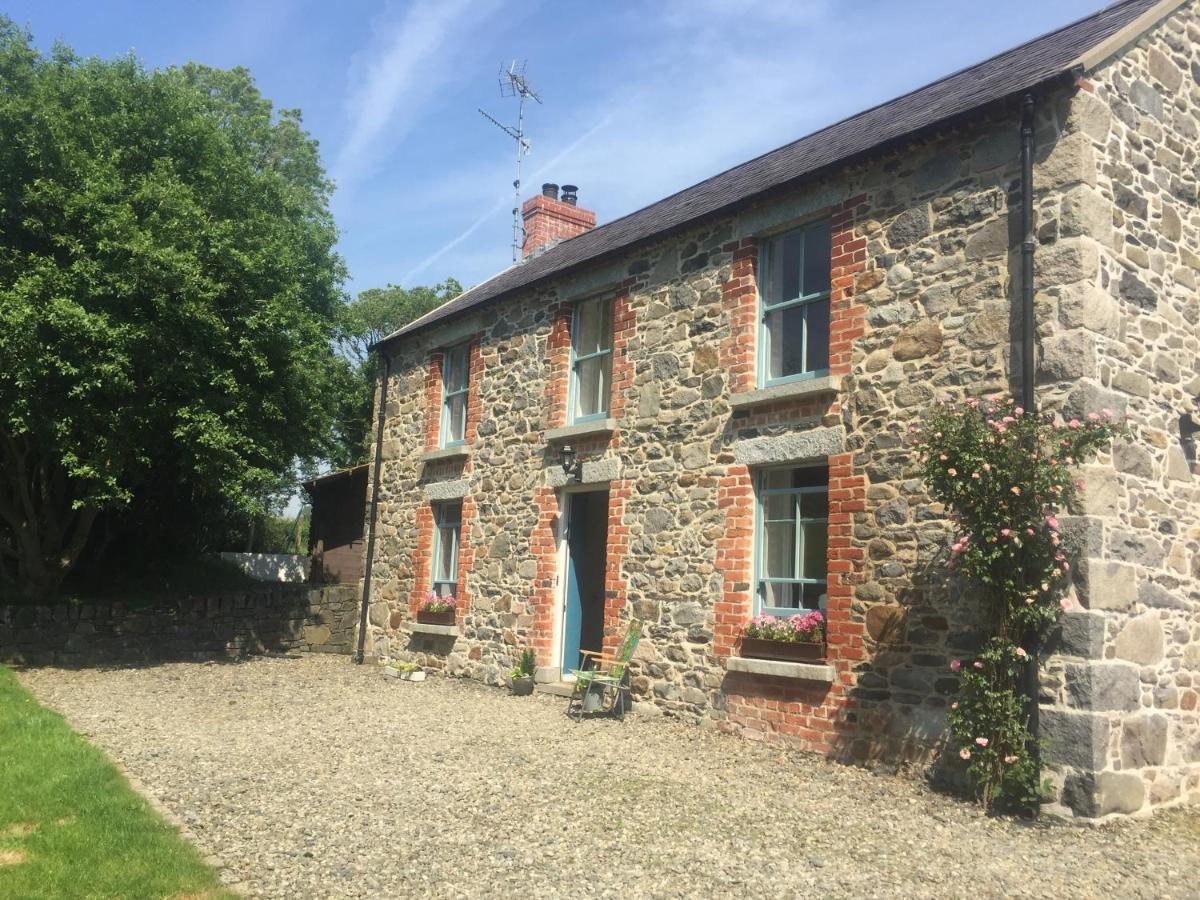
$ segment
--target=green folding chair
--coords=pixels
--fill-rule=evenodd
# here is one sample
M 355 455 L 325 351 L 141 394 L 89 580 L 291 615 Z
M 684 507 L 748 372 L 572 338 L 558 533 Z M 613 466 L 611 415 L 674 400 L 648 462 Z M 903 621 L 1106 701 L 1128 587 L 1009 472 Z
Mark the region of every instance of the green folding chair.
M 602 652 L 580 650 L 583 661 L 581 670 L 570 670 L 575 676 L 574 688 L 569 700 L 567 712 L 581 722 L 585 712 L 616 713 L 621 720 L 631 704 L 628 666 L 642 635 L 644 621 L 635 618 L 631 620 L 627 631 L 615 655 L 610 657 Z M 594 709 L 586 709 L 589 696 L 598 696 L 598 703 Z

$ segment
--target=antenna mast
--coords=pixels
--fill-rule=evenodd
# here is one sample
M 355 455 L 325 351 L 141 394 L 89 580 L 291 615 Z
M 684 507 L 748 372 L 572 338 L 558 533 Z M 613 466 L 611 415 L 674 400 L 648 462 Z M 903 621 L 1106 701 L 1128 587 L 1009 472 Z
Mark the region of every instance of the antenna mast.
M 525 76 L 526 61 L 514 60 L 507 66 L 502 65 L 499 74 L 500 96 L 518 98 L 518 115 L 516 127 L 505 125 L 480 108 L 480 113 L 517 142 L 516 177 L 513 183 L 514 199 L 512 230 L 512 251 L 514 264 L 519 260 L 524 237 L 524 230 L 520 212 L 521 200 L 521 173 L 523 158 L 532 151 L 531 143 L 526 139 L 523 126 L 525 103 L 531 99 L 541 105 L 542 101 Z

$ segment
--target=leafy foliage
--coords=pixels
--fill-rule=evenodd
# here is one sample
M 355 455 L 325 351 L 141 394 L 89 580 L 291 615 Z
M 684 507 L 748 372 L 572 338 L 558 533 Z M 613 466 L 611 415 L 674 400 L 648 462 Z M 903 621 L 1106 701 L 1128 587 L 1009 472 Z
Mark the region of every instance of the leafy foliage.
M 532 648 L 526 647 L 521 653 L 515 666 L 510 669 L 510 678 L 515 679 L 525 677 L 533 677 L 536 671 L 536 655 Z
M 449 278 L 431 287 L 419 286 L 407 289 L 390 284 L 383 288 L 372 288 L 360 292 L 355 299 L 340 309 L 338 320 L 338 344 L 343 353 L 360 367 L 368 363 L 370 347 L 388 335 L 462 293 L 463 288 L 457 280 Z
M 379 371 L 375 358 L 369 354 L 370 347 L 391 333 L 460 294 L 463 286 L 454 279 L 449 278 L 431 287 L 419 286 L 408 289 L 395 285 L 364 290 L 352 301 L 339 308 L 337 326 L 337 346 L 347 363 L 340 375 L 338 391 L 339 406 L 331 460 L 335 468 L 346 468 L 366 461 L 371 431 L 371 415 Z
M 1074 479 L 1073 468 L 1111 440 L 1118 430 L 1111 423 L 1111 413 L 1065 422 L 1028 413 L 1010 400 L 995 398 L 940 405 L 934 410 L 919 437 L 923 474 L 933 496 L 947 506 L 959 530 L 947 565 L 985 599 L 991 636 L 981 653 L 968 666 L 956 659 L 951 668 L 961 672 L 958 699 L 951 710 L 950 725 L 960 757 L 965 761 L 982 804 L 1007 808 L 1027 808 L 1036 799 L 1041 771 L 1031 752 L 1025 699 L 1020 692 L 1020 676 L 1031 656 L 1025 646 L 1038 646 L 1065 606 L 1070 564 L 1055 512 L 1070 502 L 1082 485 Z
M 197 65 L 148 73 L 135 59 L 81 59 L 61 45 L 43 56 L 11 21 L 0 18 L 0 229 L 0 590 L 37 598 L 51 595 L 82 552 L 99 512 L 126 507 L 139 496 L 164 515 L 198 508 L 260 516 L 283 481 L 292 480 L 295 461 L 327 456 L 339 360 L 332 348 L 344 266 L 332 249 L 338 235 L 328 208 L 331 187 L 297 110 L 274 110 L 244 70 L 220 71 Z

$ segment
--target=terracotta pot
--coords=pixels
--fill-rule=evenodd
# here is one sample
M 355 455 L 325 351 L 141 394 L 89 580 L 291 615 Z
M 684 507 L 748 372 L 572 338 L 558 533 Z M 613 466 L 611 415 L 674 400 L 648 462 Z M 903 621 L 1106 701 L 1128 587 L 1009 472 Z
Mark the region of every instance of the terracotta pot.
M 456 622 L 456 613 L 454 609 L 437 612 L 419 610 L 417 614 L 417 621 L 424 624 L 445 625 L 454 625 Z
M 741 643 L 740 653 L 742 657 L 795 662 L 823 661 L 825 657 L 825 643 L 807 643 L 743 637 Z

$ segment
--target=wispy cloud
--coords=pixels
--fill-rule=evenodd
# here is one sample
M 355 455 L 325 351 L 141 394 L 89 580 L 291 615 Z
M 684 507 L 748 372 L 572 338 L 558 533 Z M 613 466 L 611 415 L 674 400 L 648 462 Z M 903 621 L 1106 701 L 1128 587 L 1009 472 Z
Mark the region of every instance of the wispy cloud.
M 652 53 L 636 46 L 611 58 L 612 68 L 623 72 L 596 99 L 538 126 L 538 146 L 555 150 L 549 159 L 538 163 L 525 179 L 528 186 L 547 180 L 582 184 L 581 202 L 601 213 L 601 220 L 611 220 L 800 134 L 794 109 L 804 99 L 806 117 L 831 119 L 829 96 L 818 97 L 816 87 L 827 60 L 810 55 L 768 52 L 767 43 L 801 40 L 828 11 L 828 2 L 811 0 L 767 17 L 750 15 L 750 0 L 705 0 L 704 9 L 679 1 L 643 10 L 638 27 L 654 34 Z M 484 210 L 459 208 L 463 219 L 474 214 L 458 233 L 412 267 L 403 278 L 406 284 L 464 245 L 473 259 L 481 258 L 469 242 L 484 226 L 493 226 L 497 236 L 494 270 L 508 264 L 499 240 L 505 214 L 511 209 L 511 195 L 500 194 Z M 436 193 L 441 196 L 463 195 L 458 186 L 465 173 L 447 173 Z M 747 32 L 747 40 L 730 40 L 730 34 Z M 485 183 L 472 173 L 473 184 Z M 772 27 L 764 36 L 764 22 Z M 462 273 L 458 264 L 448 267 Z
M 382 161 L 384 140 L 397 143 L 416 121 L 424 108 L 436 98 L 437 89 L 454 74 L 452 61 L 459 56 L 455 49 L 471 40 L 500 4 L 498 0 L 415 0 L 400 12 L 394 3 L 373 23 L 371 45 L 356 54 L 351 63 L 351 86 L 346 105 L 349 127 L 332 168 L 336 179 L 344 185 L 362 177 Z
M 511 194 L 498 201 L 459 234 L 415 265 L 403 278 L 402 284 L 411 284 L 416 276 L 421 274 L 469 238 L 482 227 L 494 219 L 500 212 L 511 209 Z M 611 110 L 602 120 L 590 128 L 533 172 L 527 183 L 536 184 L 542 176 L 548 176 L 560 162 L 570 157 L 577 149 L 585 144 L 595 135 L 609 126 L 614 116 Z

